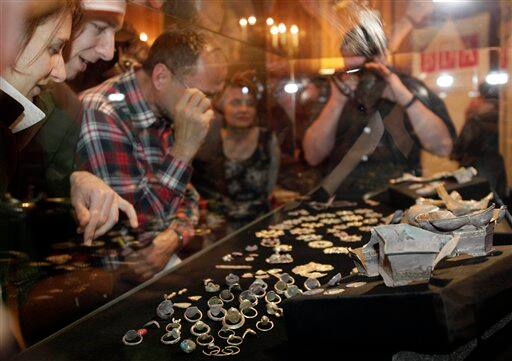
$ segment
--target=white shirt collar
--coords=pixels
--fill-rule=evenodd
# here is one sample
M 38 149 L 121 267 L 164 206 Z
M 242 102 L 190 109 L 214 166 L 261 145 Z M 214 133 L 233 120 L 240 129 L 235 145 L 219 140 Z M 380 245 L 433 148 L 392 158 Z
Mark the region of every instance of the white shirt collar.
M 22 105 L 24 109 L 24 113 L 18 117 L 18 118 L 10 127 L 11 131 L 14 133 L 21 131 L 37 123 L 45 118 L 45 113 L 42 111 L 10 84 L 4 78 L 0 77 L 0 89 L 10 96 Z

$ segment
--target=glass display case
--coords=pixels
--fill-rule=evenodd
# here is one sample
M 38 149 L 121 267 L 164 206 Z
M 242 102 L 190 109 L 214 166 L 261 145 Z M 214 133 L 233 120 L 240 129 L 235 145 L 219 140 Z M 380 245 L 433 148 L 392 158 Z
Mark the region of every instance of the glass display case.
M 512 171 L 512 86 L 512 4 L 506 1 L 472 1 L 224 0 L 128 0 L 123 25 L 116 31 L 114 58 L 85 62 L 84 71 L 66 83 L 83 103 L 72 148 L 73 170 L 93 172 L 122 196 L 129 187 L 127 200 L 135 205 L 141 227 L 132 230 L 123 214 L 113 228 L 88 244 L 78 226 L 75 204 L 70 198 L 69 183 L 52 187 L 57 159 L 46 143 L 30 144 L 19 153 L 17 170 L 0 204 L 0 276 L 2 352 L 6 359 L 151 359 L 231 356 L 247 359 L 286 359 L 308 340 L 291 328 L 307 327 L 307 321 L 288 318 L 310 307 L 287 299 L 315 289 L 329 290 L 329 280 L 343 285 L 348 295 L 378 293 L 384 300 L 380 287 L 365 289 L 372 282 L 358 274 L 352 251 L 369 242 L 373 227 L 391 223 L 392 215 L 415 204 L 418 198 L 441 198 L 439 186 L 445 187 L 455 201 L 488 199 L 497 209 L 509 205 L 509 187 Z M 467 274 L 487 273 L 503 280 L 501 287 L 475 301 L 475 308 L 494 305 L 494 311 L 465 317 L 471 332 L 456 330 L 445 339 L 437 333 L 432 342 L 446 346 L 441 352 L 450 354 L 463 343 L 469 352 L 462 359 L 487 354 L 485 341 L 480 348 L 469 343 L 510 312 L 503 304 L 510 292 L 507 268 L 512 217 L 503 208 L 502 221 L 492 229 L 498 253 L 483 265 L 468 263 Z M 179 111 L 165 105 L 178 102 L 171 93 L 180 87 L 180 96 L 196 86 L 206 97 L 211 117 L 204 139 L 182 172 L 189 172 L 188 178 L 169 168 L 160 171 L 180 136 Z M 241 291 L 258 285 L 260 279 L 285 305 L 259 297 L 252 306 L 258 316 L 223 339 L 219 333 L 228 326 L 208 316 L 211 296 L 233 296 L 234 302 L 224 300 L 224 311 L 252 312 L 242 308 Z M 450 266 L 458 261 L 441 263 L 439 272 L 454 281 L 437 281 L 413 292 L 456 303 L 473 298 L 447 297 L 483 282 L 470 283 Z M 166 253 L 154 245 L 163 229 L 156 219 L 161 215 L 171 230 L 180 211 L 186 221 L 185 246 Z M 199 306 L 214 342 L 188 331 L 195 324 L 185 320 L 189 307 Z M 98 110 L 111 105 L 115 115 L 95 132 L 89 126 Z M 135 124 L 149 113 L 176 133 L 163 127 L 153 140 L 150 125 Z M 194 46 L 163 37 L 173 31 L 199 37 Z M 172 300 L 172 317 L 156 317 L 155 310 L 163 300 Z M 173 71 L 191 62 L 183 47 L 199 47 L 190 72 Z M 174 80 L 168 95 L 152 90 L 166 76 Z M 147 64 L 158 48 L 174 62 L 156 61 L 148 73 Z M 449 325 L 417 319 L 432 333 Z M 288 286 L 280 291 L 283 273 L 291 277 L 298 289 Z M 179 337 L 170 333 L 174 317 L 182 319 Z M 236 275 L 240 290 L 225 284 L 229 273 Z M 314 328 L 330 318 L 311 312 Z M 143 90 L 134 90 L 118 82 L 129 77 Z M 509 352 L 499 331 L 496 337 L 500 354 Z M 101 108 L 90 110 L 97 96 L 107 99 Z M 429 302 L 425 314 L 442 318 Z M 428 355 L 440 350 L 414 348 Z M 341 297 L 342 292 L 330 291 L 327 297 Z M 334 306 L 325 306 L 329 312 L 343 313 Z M 190 197 L 192 210 L 181 206 Z M 458 308 L 444 316 L 456 318 Z M 177 341 L 166 345 L 163 335 Z M 389 357 L 400 349 L 381 353 Z M 130 151 L 120 150 L 130 141 Z M 130 183 L 125 174 L 136 174 Z M 181 342 L 189 338 L 195 347 Z M 164 156 L 151 153 L 161 148 Z

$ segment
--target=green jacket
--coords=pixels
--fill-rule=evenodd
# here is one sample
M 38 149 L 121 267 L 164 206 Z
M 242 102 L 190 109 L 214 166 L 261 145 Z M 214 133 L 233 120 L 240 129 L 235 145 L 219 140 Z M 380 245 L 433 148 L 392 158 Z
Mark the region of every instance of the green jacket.
M 74 169 L 75 153 L 80 130 L 81 110 L 80 103 L 75 93 L 65 85 L 59 85 L 55 89 L 42 93 L 36 100 L 36 104 L 47 116 L 42 122 L 39 130 L 21 152 L 18 167 L 18 171 L 15 179 L 12 183 L 14 188 L 13 194 L 23 198 L 29 194 L 36 195 L 43 192 L 50 197 L 69 197 L 70 189 L 69 178 Z

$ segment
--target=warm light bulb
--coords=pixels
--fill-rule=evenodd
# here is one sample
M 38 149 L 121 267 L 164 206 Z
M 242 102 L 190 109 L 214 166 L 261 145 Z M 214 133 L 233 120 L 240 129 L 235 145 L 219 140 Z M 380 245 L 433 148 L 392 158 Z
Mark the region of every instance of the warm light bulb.
M 255 24 L 257 20 L 255 16 L 250 16 L 248 19 L 248 23 L 251 25 L 254 25 Z
M 299 29 L 297 25 L 292 25 L 290 28 L 290 33 L 295 34 L 299 33 Z
M 286 31 L 286 25 L 282 23 L 281 22 L 278 26 L 278 29 L 279 33 L 285 33 Z
M 485 79 L 488 84 L 491 85 L 503 85 L 507 83 L 509 79 L 509 77 L 507 73 L 502 71 L 500 72 L 492 72 L 487 75 Z
M 270 17 L 266 19 L 266 23 L 268 26 L 272 26 L 274 23 L 274 19 Z
M 454 82 L 454 77 L 448 74 L 442 74 L 437 78 L 436 83 L 439 87 L 446 88 L 448 88 L 452 86 Z
M 241 18 L 239 21 L 240 26 L 244 27 L 247 26 L 248 22 L 249 21 L 245 18 Z
M 287 83 L 284 87 L 284 91 L 289 94 L 293 94 L 297 93 L 298 89 L 298 84 L 294 83 Z
M 276 27 L 275 25 L 271 27 L 270 32 L 270 33 L 274 35 L 278 34 L 279 31 L 277 25 Z
M 147 34 L 145 32 L 141 32 L 143 33 L 140 33 L 139 38 L 141 41 L 146 42 L 147 42 L 149 38 Z

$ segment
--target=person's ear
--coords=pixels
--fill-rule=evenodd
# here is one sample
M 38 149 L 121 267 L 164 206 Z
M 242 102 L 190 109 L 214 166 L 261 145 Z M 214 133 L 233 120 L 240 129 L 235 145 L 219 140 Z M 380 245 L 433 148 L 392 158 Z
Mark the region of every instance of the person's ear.
M 169 69 L 163 64 L 159 63 L 154 66 L 152 73 L 152 81 L 154 86 L 157 90 L 161 90 L 167 88 L 171 80 L 172 75 Z

